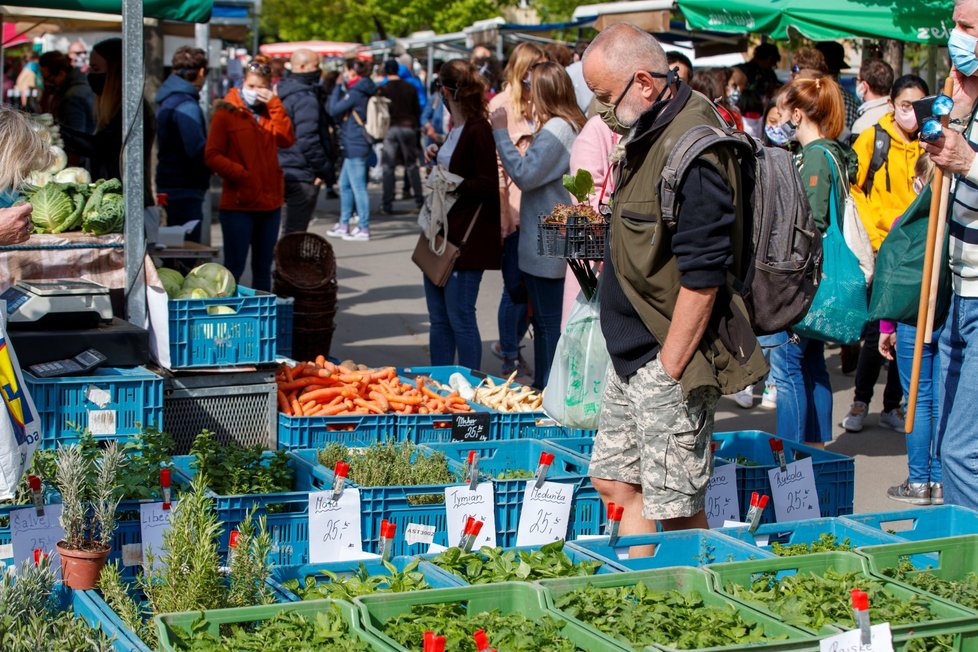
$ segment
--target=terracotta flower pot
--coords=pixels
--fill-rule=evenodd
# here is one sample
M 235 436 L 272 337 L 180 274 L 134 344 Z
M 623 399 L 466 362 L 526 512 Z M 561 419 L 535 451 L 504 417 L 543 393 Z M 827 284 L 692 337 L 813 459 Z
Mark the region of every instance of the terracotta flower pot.
M 101 570 L 105 564 L 110 551 L 109 547 L 102 551 L 93 552 L 67 549 L 63 547 L 63 540 L 55 544 L 61 560 L 62 576 L 64 584 L 70 588 L 80 590 L 89 590 L 94 588 L 97 583 Z

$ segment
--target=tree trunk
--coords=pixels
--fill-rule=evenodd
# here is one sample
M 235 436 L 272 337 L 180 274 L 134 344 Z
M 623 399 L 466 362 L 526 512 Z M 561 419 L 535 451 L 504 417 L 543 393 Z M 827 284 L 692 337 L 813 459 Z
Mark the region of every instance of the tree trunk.
M 893 39 L 883 39 L 881 43 L 882 59 L 892 67 L 895 77 L 902 77 L 904 66 L 904 42 Z

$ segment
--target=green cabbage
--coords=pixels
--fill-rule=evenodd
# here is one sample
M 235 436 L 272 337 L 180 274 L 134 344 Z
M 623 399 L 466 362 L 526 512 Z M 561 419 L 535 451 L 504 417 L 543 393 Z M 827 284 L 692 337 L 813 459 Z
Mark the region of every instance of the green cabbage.
M 184 288 L 174 297 L 178 300 L 195 299 L 204 299 L 211 298 L 205 290 L 200 288 Z
M 85 207 L 82 227 L 85 232 L 97 235 L 101 235 L 113 233 L 120 233 L 124 231 L 125 208 L 123 195 L 114 193 L 102 193 L 98 207 L 90 212 L 88 208 L 92 203 L 92 199 L 96 196 L 94 192 Z
M 200 288 L 206 291 L 211 297 L 226 297 L 234 295 L 236 288 L 236 282 L 231 273 L 222 265 L 215 263 L 205 263 L 195 268 L 188 273 L 184 282 L 183 288 Z
M 49 184 L 30 195 L 29 200 L 33 208 L 32 213 L 32 220 L 38 233 L 59 233 L 68 228 L 75 207 L 70 197 L 57 186 Z
M 62 170 L 55 175 L 53 181 L 58 183 L 75 184 L 87 184 L 91 182 L 91 178 L 89 173 L 86 169 L 78 167 L 69 167 Z
M 160 278 L 162 284 L 169 298 L 174 298 L 180 293 L 184 279 L 183 275 L 178 271 L 167 268 L 158 268 L 157 272 Z
M 231 315 L 236 314 L 236 310 L 230 306 L 224 305 L 218 305 L 216 306 L 208 306 L 207 311 L 208 315 Z

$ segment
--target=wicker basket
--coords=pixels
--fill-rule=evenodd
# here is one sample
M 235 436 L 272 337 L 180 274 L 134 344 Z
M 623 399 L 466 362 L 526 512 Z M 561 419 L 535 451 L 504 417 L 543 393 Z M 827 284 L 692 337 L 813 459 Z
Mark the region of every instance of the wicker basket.
M 603 260 L 608 227 L 608 222 L 588 222 L 580 218 L 572 217 L 570 223 L 547 223 L 542 218 L 538 228 L 538 252 L 541 256 L 580 260 Z
M 275 271 L 274 275 L 276 292 L 279 296 L 292 296 L 326 288 L 331 284 L 335 287 L 336 277 L 336 262 L 333 250 L 329 242 L 320 236 L 306 232 L 286 234 L 277 243 L 275 249 Z
M 321 325 L 314 328 L 303 328 L 296 325 L 293 330 L 292 357 L 297 360 L 312 360 L 318 355 L 329 357 L 332 340 L 335 329 L 335 325 L 330 322 L 327 326 Z

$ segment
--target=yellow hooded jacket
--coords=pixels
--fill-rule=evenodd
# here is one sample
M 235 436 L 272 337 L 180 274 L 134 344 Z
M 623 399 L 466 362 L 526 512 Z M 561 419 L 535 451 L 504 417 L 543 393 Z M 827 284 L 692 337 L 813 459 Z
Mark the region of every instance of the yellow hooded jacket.
M 861 219 L 866 227 L 874 250 L 878 250 L 893 223 L 906 209 L 916 197 L 913 187 L 915 165 L 921 151 L 918 141 L 906 142 L 894 121 L 894 115 L 890 113 L 880 119 L 879 124 L 891 139 L 887 162 L 877 171 L 869 195 L 864 194 L 862 187 L 867 178 L 874 147 L 875 129 L 869 128 L 862 132 L 853 145 L 858 158 L 858 173 L 851 187 L 851 192 Z M 889 191 L 886 183 L 889 176 Z

